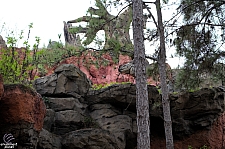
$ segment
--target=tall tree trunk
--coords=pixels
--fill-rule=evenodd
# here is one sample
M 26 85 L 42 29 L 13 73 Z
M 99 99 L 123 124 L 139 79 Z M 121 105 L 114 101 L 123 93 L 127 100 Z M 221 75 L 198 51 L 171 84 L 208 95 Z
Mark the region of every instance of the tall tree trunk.
M 172 123 L 171 119 L 170 108 L 169 93 L 166 81 L 166 67 L 165 63 L 166 59 L 165 40 L 164 33 L 164 28 L 162 20 L 162 16 L 161 9 L 160 0 L 156 0 L 156 7 L 158 19 L 158 30 L 160 38 L 160 50 L 158 59 L 159 69 L 160 78 L 162 95 L 162 102 L 163 108 L 164 122 L 166 141 L 166 148 L 169 149 L 174 149 L 173 141 L 172 128 Z
M 133 0 L 133 28 L 134 48 L 134 64 L 135 68 L 136 84 L 136 100 L 137 120 L 137 149 L 150 149 L 150 127 L 149 110 L 148 93 L 147 89 L 146 76 L 146 69 L 145 64 L 146 66 L 145 52 L 143 34 L 144 21 L 143 18 L 143 11 L 142 4 L 143 6 L 142 0 Z

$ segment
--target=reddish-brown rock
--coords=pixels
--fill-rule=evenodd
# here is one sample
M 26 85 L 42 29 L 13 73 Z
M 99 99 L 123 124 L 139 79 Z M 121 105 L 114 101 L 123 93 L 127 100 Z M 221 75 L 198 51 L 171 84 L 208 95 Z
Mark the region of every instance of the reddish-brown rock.
M 29 87 L 25 86 L 21 84 L 17 84 L 3 85 L 2 77 L 0 80 L 0 90 L 2 96 L 0 102 L 0 137 L 2 137 L 5 143 L 16 143 L 16 146 L 12 146 L 9 148 L 19 148 L 23 149 L 28 148 L 36 148 L 40 131 L 41 131 L 43 126 L 46 109 L 45 105 L 40 95 Z M 12 137 L 9 140 L 8 136 Z M 7 136 L 7 138 L 4 137 Z
M 22 121 L 27 122 L 33 124 L 33 126 L 36 131 L 40 131 L 42 129 L 46 110 L 45 105 L 41 97 L 35 92 L 28 87 L 18 84 L 16 85 L 4 85 L 4 92 L 2 97 L 0 101 L 0 123 L 3 124 L 17 124 L 17 123 Z
M 225 149 L 225 111 L 213 124 L 210 131 L 209 130 L 208 137 L 209 135 L 208 139 L 210 140 L 208 140 L 211 147 L 211 149 Z
M 90 65 L 88 69 L 86 65 L 84 62 L 85 61 L 89 61 L 91 60 L 96 61 L 96 60 L 91 54 L 87 54 L 89 55 L 78 57 L 70 57 L 61 62 L 59 65 L 64 64 L 73 64 L 76 66 L 83 72 L 87 75 L 87 78 L 91 80 L 93 84 L 106 84 L 114 82 L 126 82 L 135 83 L 135 78 L 132 76 L 127 74 L 123 74 L 119 73 L 118 68 L 121 65 L 127 63 L 131 61 L 131 57 L 130 57 L 126 55 L 120 55 L 119 57 L 119 61 L 117 64 L 113 62 L 112 58 L 108 55 L 106 54 L 101 57 L 103 57 L 110 62 L 105 66 L 103 65 L 98 68 L 93 64 Z M 152 78 L 148 78 L 148 83 L 152 85 L 156 85 L 156 83 Z M 56 67 L 55 67 L 48 70 L 48 75 L 53 73 Z
M 89 62 L 90 60 L 95 61 L 97 60 L 92 56 L 90 55 L 91 51 L 88 55 L 77 57 L 70 57 L 61 62 L 59 65 L 64 64 L 73 64 L 76 66 L 83 72 L 87 75 L 87 78 L 91 80 L 93 84 L 105 84 L 113 82 L 129 82 L 134 83 L 134 77 L 133 77 L 129 75 L 120 74 L 118 71 L 119 64 L 120 65 L 128 62 L 132 60 L 131 59 L 129 56 L 120 55 L 119 57 L 119 61 L 116 65 L 113 61 L 110 56 L 106 54 L 101 57 L 103 57 L 110 62 L 105 66 L 103 65 L 98 68 L 93 64 L 92 64 L 88 66 L 89 68 L 86 67 L 87 63 L 83 61 L 85 61 Z M 48 69 L 48 75 L 53 73 L 55 68 Z

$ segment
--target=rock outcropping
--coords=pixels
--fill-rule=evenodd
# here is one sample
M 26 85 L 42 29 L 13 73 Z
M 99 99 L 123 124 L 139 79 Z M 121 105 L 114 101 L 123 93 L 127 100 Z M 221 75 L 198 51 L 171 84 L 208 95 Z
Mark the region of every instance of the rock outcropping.
M 84 73 L 79 69 L 73 65 L 71 64 L 64 64 L 66 65 L 62 65 L 55 69 L 54 73 L 48 76 L 37 79 L 34 82 L 34 86 L 39 94 L 46 96 L 52 95 L 63 96 L 63 95 L 76 97 L 82 95 L 80 96 L 84 96 L 88 91 L 88 90 L 91 86 L 90 87 L 91 84 Z
M 12 144 L 18 143 L 14 148 L 24 149 L 31 148 L 36 148 L 39 136 L 40 131 L 42 130 L 46 109 L 45 105 L 41 97 L 38 93 L 27 87 L 23 85 L 16 84 L 8 85 L 3 85 L 2 77 L 0 77 L 0 133 L 0 137 L 4 142 L 0 141 L 1 147 L 7 147 L 3 143 L 7 144 L 8 143 L 14 143 Z
M 70 78 L 70 75 L 66 75 L 64 68 L 69 72 L 78 72 L 77 68 L 65 66 L 56 69 L 56 74 L 36 80 L 35 86 L 38 92 L 44 96 L 45 101 L 47 108 L 47 112 L 44 123 L 44 126 L 40 134 L 38 146 L 39 149 L 88 148 L 97 149 L 105 147 L 111 149 L 134 149 L 136 145 L 137 128 L 136 121 L 136 96 L 135 85 L 131 84 L 126 84 L 114 85 L 98 90 L 91 89 L 85 76 L 81 71 L 78 76 Z M 211 89 L 204 89 L 194 92 L 186 92 L 170 95 L 172 120 L 173 124 L 173 130 L 175 149 L 186 149 L 190 145 L 195 148 L 199 148 L 205 145 L 212 148 L 225 148 L 224 140 L 225 136 L 223 129 L 225 127 L 224 112 L 224 91 L 219 88 L 213 88 Z M 148 89 L 151 121 L 151 148 L 165 149 L 164 124 L 163 126 L 161 96 L 156 87 L 148 85 Z M 80 92 L 80 87 L 73 87 L 69 92 L 63 89 L 63 92 L 55 92 L 59 88 L 65 88 L 66 84 L 81 84 L 78 81 L 83 82 L 84 86 Z M 65 79 L 56 79 L 63 75 Z M 54 83 L 50 83 L 49 80 L 53 80 Z

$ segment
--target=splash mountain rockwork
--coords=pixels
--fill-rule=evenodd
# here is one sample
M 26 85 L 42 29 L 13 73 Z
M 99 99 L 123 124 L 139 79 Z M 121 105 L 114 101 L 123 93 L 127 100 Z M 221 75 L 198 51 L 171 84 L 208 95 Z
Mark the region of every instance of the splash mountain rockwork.
M 84 73 L 80 71 L 77 67 L 67 64 L 59 67 L 52 75 L 37 79 L 34 86 L 39 93 L 44 97 L 47 110 L 43 128 L 39 136 L 38 149 L 70 149 L 77 148 L 81 149 L 86 148 L 97 149 L 101 148 L 118 149 L 134 149 L 136 145 L 137 126 L 136 125 L 136 93 L 134 84 L 126 84 L 114 85 L 98 90 L 94 90 L 90 87 L 89 82 Z M 224 114 L 224 91 L 219 88 L 213 88 L 209 89 L 205 88 L 194 92 L 184 92 L 170 95 L 172 120 L 173 124 L 173 133 L 175 140 L 175 149 L 187 149 L 189 145 L 195 148 L 199 148 L 205 145 L 212 148 L 224 148 L 225 144 L 224 140 L 225 136 L 224 131 L 225 123 Z M 161 97 L 156 87 L 149 85 L 148 90 L 150 110 L 151 120 L 151 148 L 165 149 L 165 144 Z

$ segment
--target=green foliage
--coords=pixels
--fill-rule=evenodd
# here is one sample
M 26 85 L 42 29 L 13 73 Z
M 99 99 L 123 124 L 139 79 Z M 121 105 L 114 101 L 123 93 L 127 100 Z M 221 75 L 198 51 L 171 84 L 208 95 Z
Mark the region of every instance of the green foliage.
M 112 83 L 102 84 L 93 84 L 92 87 L 93 90 L 98 90 L 109 87 L 110 86 L 117 84 L 130 84 L 130 82 L 120 82 L 122 83 L 116 82 L 110 82 Z
M 36 60 L 34 54 L 32 57 L 31 52 L 31 50 L 29 50 L 30 45 L 28 45 L 28 39 L 24 41 L 25 48 L 18 50 L 15 48 L 17 41 L 23 39 L 23 32 L 22 30 L 19 36 L 19 39 L 16 39 L 13 32 L 11 32 L 11 35 L 7 37 L 7 42 L 8 48 L 4 49 L 1 50 L 0 60 L 0 71 L 3 77 L 3 79 L 6 84 L 15 83 L 22 83 L 26 85 L 31 83 L 30 81 L 33 74 L 33 70 L 35 69 L 35 65 L 32 64 L 36 63 L 35 60 Z M 39 41 L 37 37 L 36 40 L 36 48 L 38 47 Z M 31 23 L 29 26 L 29 34 L 31 29 L 33 24 Z
M 153 110 L 161 106 L 162 105 L 161 102 L 155 102 L 152 107 L 153 109 Z
M 84 119 L 84 123 L 83 121 L 84 128 L 99 128 L 99 124 L 98 126 L 97 122 L 94 121 L 91 117 L 85 116 Z
M 108 6 L 110 8 L 112 3 L 116 5 L 120 2 L 115 1 L 115 3 L 111 2 L 107 3 L 107 1 L 103 0 L 95 0 L 95 4 L 96 8 L 90 7 L 87 11 L 87 15 L 68 22 L 73 23 L 87 22 L 87 26 L 83 27 L 81 25 L 71 28 L 70 27 L 70 32 L 73 33 L 85 33 L 85 35 L 86 39 L 82 42 L 84 46 L 88 46 L 91 42 L 95 41 L 102 46 L 104 48 L 102 50 L 98 49 L 98 53 L 100 56 L 104 53 L 109 53 L 114 62 L 118 62 L 118 57 L 121 53 L 125 54 L 125 53 L 130 56 L 133 56 L 133 46 L 131 41 L 129 37 L 129 32 L 130 26 L 132 19 L 132 8 L 130 7 L 124 12 L 115 16 L 111 15 L 107 10 Z M 105 45 L 103 46 L 102 44 L 102 40 L 98 41 L 96 41 L 97 36 L 97 32 L 101 30 L 105 30 Z M 130 51 L 127 53 L 122 51 Z
M 189 88 L 198 86 L 201 82 L 201 74 L 206 73 L 212 72 L 212 79 L 221 79 L 223 82 L 224 75 L 222 71 L 216 68 L 218 63 L 222 62 L 225 56 L 224 48 L 223 45 L 225 36 L 224 33 L 224 9 L 225 4 L 224 1 L 198 1 L 186 0 L 182 0 L 179 8 L 184 16 L 184 25 L 177 30 L 176 29 L 177 36 L 174 41 L 174 45 L 176 46 L 178 56 L 185 57 L 185 61 L 183 69 L 188 75 L 181 73 L 180 80 L 184 85 L 185 86 L 190 85 Z
M 197 71 L 191 70 L 186 70 L 188 69 L 183 70 L 181 69 L 178 74 L 178 78 L 177 76 L 175 83 L 175 88 L 190 90 L 191 89 L 197 89 L 197 88 L 201 86 L 199 85 L 203 82 L 202 81 L 199 76 Z M 187 79 L 184 79 L 185 78 Z
M 42 96 L 42 98 L 44 102 L 44 103 L 49 104 L 49 101 L 48 97 Z
M 33 26 L 32 22 L 29 26 L 29 32 L 27 40 L 24 40 L 23 32 L 24 33 L 22 30 L 21 32 L 18 39 L 15 36 L 13 32 L 7 37 L 7 42 L 8 48 L 4 49 L 1 50 L 0 60 L 0 71 L 6 84 L 16 83 L 20 83 L 27 84 L 31 85 L 32 81 L 32 80 L 37 78 L 37 73 L 39 76 L 43 76 L 47 73 L 46 68 L 55 66 L 59 63 L 64 59 L 75 55 L 80 56 L 78 53 L 84 49 L 80 48 L 76 48 L 68 46 L 69 47 L 64 48 L 62 43 L 61 40 L 58 42 L 54 42 L 54 43 L 50 41 L 51 45 L 50 49 L 44 49 L 46 48 L 40 49 L 38 48 L 41 39 L 39 37 L 35 37 L 35 44 L 33 45 L 33 49 L 30 49 L 30 46 L 28 42 L 30 31 Z M 15 47 L 17 43 L 19 40 L 23 40 L 23 44 L 25 48 L 21 49 L 19 49 Z M 58 35 L 60 40 L 61 35 Z
M 198 149 L 210 149 L 210 147 L 208 147 L 205 145 L 204 145 Z M 188 145 L 188 149 L 195 149 L 190 145 Z
M 49 44 L 47 48 L 50 49 L 56 49 L 63 48 L 63 45 L 61 41 L 59 42 L 49 40 Z
M 146 70 L 147 76 L 152 76 L 153 80 L 158 81 L 159 81 L 159 70 L 158 72 L 159 68 L 158 70 L 158 64 L 157 63 L 153 63 L 150 65 L 148 66 L 150 67 L 146 67 Z

